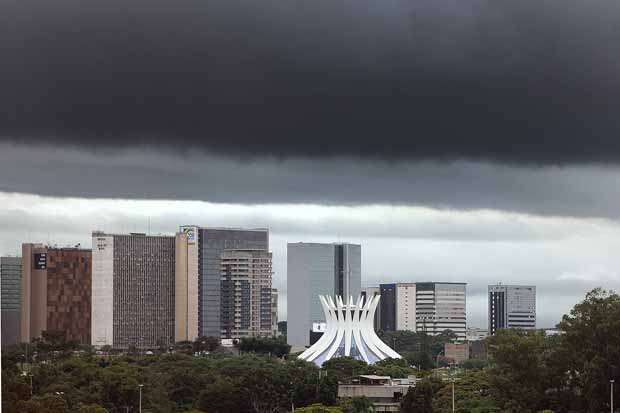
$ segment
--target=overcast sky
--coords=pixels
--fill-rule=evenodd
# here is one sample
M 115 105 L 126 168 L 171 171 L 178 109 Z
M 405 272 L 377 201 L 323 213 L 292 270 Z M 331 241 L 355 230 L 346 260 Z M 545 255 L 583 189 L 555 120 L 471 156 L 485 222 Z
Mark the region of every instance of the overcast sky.
M 620 116 L 620 24 L 620 4 L 615 0 L 484 1 L 480 0 L 260 0 L 104 1 L 99 2 L 22 0 L 0 4 L 0 254 L 16 253 L 22 241 L 90 245 L 90 230 L 147 231 L 171 233 L 181 225 L 270 227 L 276 286 L 282 291 L 280 315 L 286 317 L 286 241 L 346 241 L 362 243 L 362 283 L 433 280 L 468 282 L 470 325 L 486 325 L 486 285 L 492 282 L 537 284 L 539 327 L 551 326 L 593 286 L 620 289 Z

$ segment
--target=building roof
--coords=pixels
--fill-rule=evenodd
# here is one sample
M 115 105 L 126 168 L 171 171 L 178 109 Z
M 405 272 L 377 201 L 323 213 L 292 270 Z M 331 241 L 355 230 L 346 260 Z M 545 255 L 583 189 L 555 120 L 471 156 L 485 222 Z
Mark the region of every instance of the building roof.
M 391 380 L 391 377 L 389 376 L 368 375 L 361 375 L 358 377 L 362 377 L 371 380 Z

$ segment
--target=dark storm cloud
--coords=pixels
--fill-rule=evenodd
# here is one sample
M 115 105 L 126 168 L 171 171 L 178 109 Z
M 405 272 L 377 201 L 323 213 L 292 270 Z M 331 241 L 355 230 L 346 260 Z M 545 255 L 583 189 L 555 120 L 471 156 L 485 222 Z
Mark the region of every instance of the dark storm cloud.
M 184 156 L 147 151 L 130 150 L 112 154 L 102 151 L 90 152 L 57 147 L 42 147 L 15 146 L 0 143 L 0 192 L 30 193 L 60 197 L 197 200 L 221 203 L 258 204 L 271 203 L 302 203 L 332 205 L 364 205 L 381 204 L 414 205 L 445 209 L 465 210 L 488 209 L 549 216 L 598 217 L 620 219 L 620 191 L 620 169 L 612 166 L 579 166 L 527 168 L 476 162 L 365 162 L 348 158 L 338 158 L 314 160 L 259 158 L 247 159 L 241 162 L 221 156 L 195 154 Z
M 155 145 L 183 150 L 200 149 L 240 155 L 310 156 L 358 156 L 390 159 L 469 158 L 521 163 L 614 162 L 620 161 L 620 124 L 617 113 L 620 102 L 620 3 L 615 0 L 585 1 L 579 0 L 431 0 L 253 0 L 109 1 L 83 2 L 75 0 L 47 1 L 4 1 L 0 7 L 0 139 L 29 143 L 61 141 L 86 148 Z

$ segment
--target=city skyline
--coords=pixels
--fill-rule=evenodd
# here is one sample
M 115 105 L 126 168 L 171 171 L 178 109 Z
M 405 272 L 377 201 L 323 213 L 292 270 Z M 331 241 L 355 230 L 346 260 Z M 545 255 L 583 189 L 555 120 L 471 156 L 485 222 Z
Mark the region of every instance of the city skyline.
M 7 5 L 2 14 L 11 23 L 1 41 L 8 65 L 0 66 L 0 193 L 0 254 L 16 253 L 17 240 L 85 243 L 93 228 L 111 232 L 171 232 L 184 223 L 239 227 L 269 227 L 273 235 L 275 285 L 285 296 L 285 245 L 297 241 L 333 242 L 343 240 L 364 245 L 364 280 L 369 284 L 426 280 L 465 281 L 470 287 L 471 320 L 486 326 L 486 285 L 501 282 L 538 285 L 539 324 L 554 325 L 589 288 L 620 288 L 620 214 L 620 126 L 616 115 L 620 102 L 620 76 L 616 52 L 618 1 L 600 0 L 595 8 L 583 1 L 519 1 L 496 3 L 476 0 L 442 3 L 428 1 L 379 3 L 368 0 L 314 1 L 302 8 L 272 0 L 259 3 L 218 1 L 213 5 L 190 0 L 186 7 L 158 2 L 149 8 L 143 0 L 107 1 L 85 14 L 65 0 L 49 3 L 34 0 Z M 65 22 L 72 21 L 80 36 L 68 34 Z M 116 11 L 125 9 L 134 19 L 122 19 Z
M 488 297 L 486 297 L 486 289 L 487 285 L 473 284 L 467 282 L 453 277 L 446 282 L 465 282 L 469 284 L 467 295 L 467 312 L 468 326 L 484 328 L 488 322 Z M 401 283 L 427 282 L 429 281 L 441 283 L 447 281 L 446 277 L 440 275 L 431 278 L 427 276 L 423 277 L 407 276 L 388 278 L 388 276 L 373 279 L 362 275 L 361 288 L 377 286 L 384 282 Z M 279 288 L 279 295 L 278 308 L 279 320 L 287 320 L 286 303 L 286 284 L 282 278 L 286 278 L 286 272 L 278 274 L 278 269 L 282 272 L 282 267 L 274 263 L 275 274 L 273 286 Z M 537 319 L 540 321 L 536 324 L 538 328 L 552 328 L 558 321 L 544 313 L 541 315 L 539 311 Z M 274 262 L 286 260 L 286 252 L 282 256 L 281 252 L 274 255 Z M 505 284 L 518 284 L 518 279 L 513 278 L 500 281 Z M 57 245 L 59 247 L 70 247 L 75 245 L 75 238 L 72 241 Z M 90 247 L 87 241 L 78 243 L 84 248 Z M 325 240 L 327 244 L 335 244 L 338 242 Z M 549 308 L 543 302 L 542 306 L 537 304 L 537 307 Z M 536 298 L 537 303 L 541 302 L 538 294 Z M 555 310 L 561 316 L 561 308 Z M 492 279 L 492 284 L 496 283 L 497 279 Z M 484 290 L 484 293 L 480 294 L 480 290 Z M 569 301 L 566 305 L 573 305 Z M 235 227 L 236 231 L 241 228 Z M 169 233 L 166 235 L 173 235 L 173 233 Z M 216 228 L 221 230 L 226 228 Z M 178 225 L 175 225 L 178 231 Z

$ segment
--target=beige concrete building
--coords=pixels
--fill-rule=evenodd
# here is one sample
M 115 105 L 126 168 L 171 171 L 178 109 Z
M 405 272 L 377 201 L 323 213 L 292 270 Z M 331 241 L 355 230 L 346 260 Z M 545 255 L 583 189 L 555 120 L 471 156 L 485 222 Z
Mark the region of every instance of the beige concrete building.
M 198 272 L 198 250 L 193 227 L 188 227 L 186 231 L 177 233 L 175 239 L 175 341 L 194 341 L 198 336 L 199 295 Z
M 367 397 L 373 404 L 375 412 L 400 412 L 400 401 L 406 394 L 411 386 L 415 386 L 417 380 L 415 376 L 411 376 L 407 378 L 392 378 L 389 376 L 365 375 L 361 375 L 347 383 L 340 383 L 338 386 L 338 398 Z
M 272 270 L 272 253 L 262 250 L 224 250 L 221 255 L 221 339 L 233 339 L 248 336 L 270 336 L 274 334 L 273 313 Z
M 416 283 L 396 283 L 396 330 L 401 330 L 416 331 Z
M 110 345 L 114 348 L 125 349 L 133 346 L 144 349 L 167 347 L 175 342 L 175 296 L 176 290 L 175 267 L 175 236 L 153 236 L 139 233 L 125 234 L 108 234 L 100 232 L 93 232 L 93 267 L 92 312 L 93 316 L 92 333 L 92 344 L 97 346 Z

